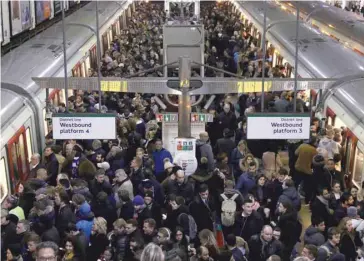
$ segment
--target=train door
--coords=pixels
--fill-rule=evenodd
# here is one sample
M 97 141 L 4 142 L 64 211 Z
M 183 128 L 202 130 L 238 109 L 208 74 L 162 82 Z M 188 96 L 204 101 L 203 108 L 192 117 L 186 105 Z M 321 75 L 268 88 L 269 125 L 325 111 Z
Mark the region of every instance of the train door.
M 26 128 L 22 126 L 9 141 L 7 144 L 8 155 L 10 179 L 10 187 L 13 193 L 15 191 L 19 182 L 24 181 L 27 179 L 29 172 L 29 160 L 31 156 L 32 152 L 32 145 L 31 138 L 30 127 Z
M 102 37 L 103 54 L 108 50 L 109 46 L 108 40 L 108 36 L 107 32 L 103 34 Z
M 8 195 L 9 191 L 10 184 L 9 183 L 9 174 L 7 166 L 7 161 L 8 163 L 6 150 L 4 147 L 1 152 L 0 165 L 0 200 L 1 204 L 2 202 L 7 195 Z
M 84 63 L 85 64 L 86 76 L 86 77 L 90 76 L 88 74 L 89 70 L 91 67 L 91 61 L 90 56 L 87 56 Z
M 75 77 L 81 77 L 82 74 L 81 69 L 81 64 L 79 63 L 77 63 L 72 70 L 72 76 Z
M 353 177 L 353 179 L 358 187 L 361 188 L 363 180 L 364 170 L 364 144 L 357 142 L 357 145 L 355 150 L 354 150 L 353 169 L 352 173 Z
M 90 66 L 95 70 L 97 69 L 97 55 L 96 51 L 97 53 L 96 45 L 95 45 L 91 47 L 90 52 L 90 64 L 91 62 Z

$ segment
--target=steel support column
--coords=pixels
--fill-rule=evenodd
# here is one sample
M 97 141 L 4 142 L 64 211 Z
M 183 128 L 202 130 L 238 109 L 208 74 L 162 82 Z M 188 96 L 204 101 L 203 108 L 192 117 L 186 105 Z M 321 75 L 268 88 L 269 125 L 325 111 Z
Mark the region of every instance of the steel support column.
M 191 74 L 191 60 L 187 57 L 180 57 L 179 62 L 179 72 L 180 88 L 182 93 L 179 97 L 179 107 L 178 112 L 179 116 L 178 129 L 178 137 L 183 138 L 191 138 L 191 124 L 190 119 L 191 107 L 190 94 L 189 94 Z

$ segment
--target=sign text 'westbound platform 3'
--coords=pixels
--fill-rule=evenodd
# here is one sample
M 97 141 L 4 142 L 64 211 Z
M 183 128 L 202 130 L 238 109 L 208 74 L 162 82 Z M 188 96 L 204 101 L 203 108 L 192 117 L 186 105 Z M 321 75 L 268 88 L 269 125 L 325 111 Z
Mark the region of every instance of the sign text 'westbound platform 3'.
M 272 113 L 267 114 L 259 113 L 255 113 L 253 114 L 249 114 L 247 118 L 247 139 L 268 139 L 272 140 L 287 139 L 309 139 L 310 135 L 310 114 L 294 113 L 282 113 L 278 114 Z

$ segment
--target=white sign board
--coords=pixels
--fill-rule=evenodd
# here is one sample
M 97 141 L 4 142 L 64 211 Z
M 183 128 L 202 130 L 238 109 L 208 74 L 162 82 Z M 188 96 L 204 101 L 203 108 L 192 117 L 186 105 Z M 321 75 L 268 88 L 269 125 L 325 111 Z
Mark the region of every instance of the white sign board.
M 178 123 L 176 123 L 162 122 L 162 136 L 163 144 L 164 148 L 168 150 L 172 155 L 174 158 L 175 154 L 176 140 L 175 140 L 178 135 Z M 205 132 L 206 125 L 205 121 L 200 123 L 191 123 L 191 135 L 193 138 L 198 139 L 201 132 Z
M 287 139 L 310 139 L 310 115 L 306 114 L 296 113 L 298 114 L 290 113 L 284 113 L 280 114 L 274 113 L 265 114 L 261 113 L 257 113 L 253 114 L 248 114 L 247 121 L 247 139 L 268 139 L 272 140 Z
M 53 138 L 56 139 L 116 139 L 116 114 L 100 114 L 92 113 L 90 114 L 56 114 L 52 117 L 53 133 Z
M 198 166 L 197 161 L 197 160 L 194 154 L 186 152 L 181 152 L 183 153 L 178 153 L 175 157 L 173 162 L 179 166 L 184 170 L 186 176 L 188 176 L 194 174 Z
M 174 150 L 175 152 L 175 156 L 176 156 L 180 153 L 188 153 L 192 155 L 195 155 L 196 139 L 194 138 L 176 138 L 175 141 L 175 146 Z

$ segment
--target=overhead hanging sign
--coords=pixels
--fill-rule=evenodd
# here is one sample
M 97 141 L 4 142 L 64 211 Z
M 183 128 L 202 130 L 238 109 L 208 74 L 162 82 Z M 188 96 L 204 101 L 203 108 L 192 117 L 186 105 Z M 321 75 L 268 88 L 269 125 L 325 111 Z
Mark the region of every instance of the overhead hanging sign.
M 52 118 L 53 132 L 53 138 L 56 139 L 116 139 L 116 114 L 107 114 L 87 113 L 85 114 L 54 114 Z
M 309 139 L 310 135 L 310 114 L 294 113 L 254 113 L 252 114 L 248 114 L 247 121 L 247 139 L 268 139 L 272 140 L 289 139 Z

